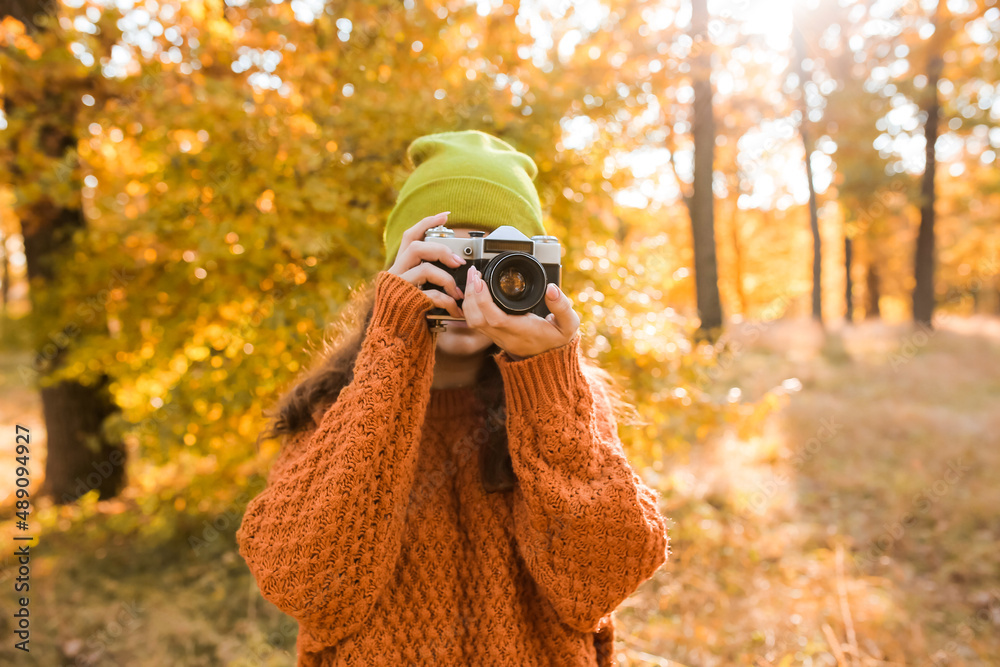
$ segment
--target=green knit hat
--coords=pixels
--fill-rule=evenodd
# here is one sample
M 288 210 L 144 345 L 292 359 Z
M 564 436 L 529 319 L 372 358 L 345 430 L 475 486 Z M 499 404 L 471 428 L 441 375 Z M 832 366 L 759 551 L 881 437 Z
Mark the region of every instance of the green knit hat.
M 537 174 L 537 167 L 533 159 L 497 137 L 478 130 L 467 130 L 426 135 L 413 140 L 407 149 L 406 158 L 414 167 L 401 188 L 395 205 L 388 218 L 383 235 L 386 259 L 384 269 L 388 269 L 394 262 L 404 231 L 426 217 L 450 210 L 446 226 L 477 229 L 489 232 L 502 225 L 511 225 L 528 236 L 545 234 L 539 197 L 533 181 Z

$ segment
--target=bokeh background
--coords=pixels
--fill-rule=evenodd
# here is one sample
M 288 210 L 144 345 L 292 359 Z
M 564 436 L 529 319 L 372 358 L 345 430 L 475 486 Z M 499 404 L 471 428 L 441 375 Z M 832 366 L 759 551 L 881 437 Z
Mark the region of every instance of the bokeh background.
M 22 665 L 293 665 L 296 625 L 262 598 L 236 550 L 234 534 L 247 501 L 261 490 L 279 442 L 254 443 L 268 408 L 313 358 L 353 290 L 382 267 L 381 229 L 407 171 L 405 148 L 414 137 L 436 131 L 479 129 L 498 135 L 535 158 L 547 227 L 564 242 L 565 287 L 583 317 L 584 348 L 626 386 L 640 419 L 620 429 L 635 470 L 661 492 L 663 513 L 671 518 L 672 556 L 617 612 L 621 665 L 1000 665 L 1000 188 L 1000 7 L 997 0 L 439 0 L 371 1 L 66 0 L 59 2 L 0 2 L 0 231 L 3 235 L 0 476 L 0 663 Z M 31 654 L 13 648 L 15 536 L 31 536 Z M 30 478 L 30 513 L 18 516 L 17 476 Z M 30 433 L 30 460 L 16 459 L 18 424 Z

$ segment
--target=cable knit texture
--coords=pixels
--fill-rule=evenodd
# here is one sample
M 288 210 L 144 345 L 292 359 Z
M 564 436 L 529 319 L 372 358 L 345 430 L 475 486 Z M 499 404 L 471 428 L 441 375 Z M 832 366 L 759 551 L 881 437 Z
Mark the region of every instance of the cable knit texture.
M 501 352 L 495 356 L 505 383 L 507 414 L 490 414 L 468 389 L 431 389 L 435 341 L 423 317 L 434 303 L 412 284 L 383 270 L 377 276 L 375 310 L 358 357 L 354 378 L 331 407 L 314 415 L 315 427 L 290 439 L 274 463 L 266 489 L 250 502 L 237 534 L 238 546 L 264 597 L 298 622 L 298 666 L 440 665 L 502 667 L 613 665 L 613 610 L 666 561 L 669 551 L 665 520 L 658 511 L 656 497 L 627 463 L 606 393 L 582 371 L 578 337 L 564 346 L 516 362 Z M 517 484 L 511 492 L 488 494 L 482 490 L 477 450 L 491 428 L 506 428 Z

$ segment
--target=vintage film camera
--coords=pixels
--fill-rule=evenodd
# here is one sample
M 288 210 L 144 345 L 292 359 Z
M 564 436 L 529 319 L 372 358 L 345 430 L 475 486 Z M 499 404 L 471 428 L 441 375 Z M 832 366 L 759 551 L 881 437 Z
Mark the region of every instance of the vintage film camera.
M 541 235 L 528 237 L 512 226 L 504 225 L 487 234 L 482 231 L 470 231 L 468 238 L 455 236 L 452 230 L 444 226 L 436 226 L 426 231 L 424 241 L 444 244 L 454 253 L 466 259 L 467 263 L 456 268 L 446 266 L 440 262 L 431 262 L 453 276 L 459 288 L 465 291 L 467 272 L 470 264 L 474 265 L 480 272 L 494 303 L 505 312 L 512 314 L 533 313 L 543 318 L 550 313 L 543 298 L 548 283 L 561 284 L 561 245 L 556 237 Z M 444 331 L 441 320 L 461 320 L 441 308 L 435 308 L 427 315 L 432 331 Z M 439 285 L 427 284 L 429 288 L 445 291 Z M 462 299 L 457 304 L 462 307 Z

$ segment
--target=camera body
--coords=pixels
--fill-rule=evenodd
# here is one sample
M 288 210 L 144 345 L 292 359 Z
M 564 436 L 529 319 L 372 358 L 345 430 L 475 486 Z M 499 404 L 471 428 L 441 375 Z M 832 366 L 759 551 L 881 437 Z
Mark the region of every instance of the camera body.
M 532 313 L 544 318 L 550 312 L 545 303 L 544 296 L 548 282 L 561 286 L 561 245 L 556 237 L 540 235 L 528 237 L 512 226 L 504 225 L 487 234 L 481 231 L 470 231 L 469 237 L 456 237 L 451 229 L 444 226 L 437 226 L 425 231 L 424 241 L 444 244 L 454 253 L 466 260 L 466 264 L 455 268 L 449 267 L 440 262 L 431 263 L 452 275 L 461 291 L 465 292 L 467 272 L 470 264 L 478 269 L 494 302 L 503 311 L 514 315 Z M 441 308 L 434 308 L 427 315 L 427 320 L 461 320 Z M 427 283 L 428 288 L 444 291 L 442 287 Z

